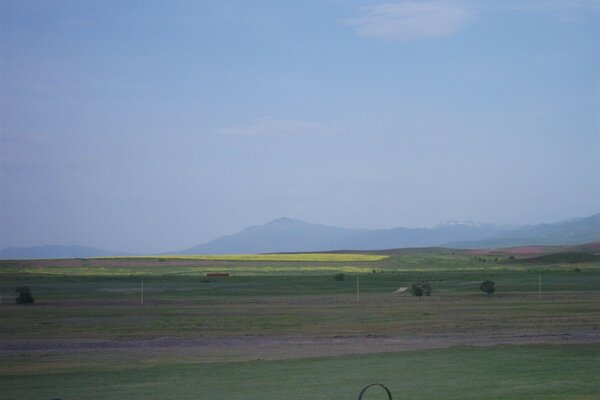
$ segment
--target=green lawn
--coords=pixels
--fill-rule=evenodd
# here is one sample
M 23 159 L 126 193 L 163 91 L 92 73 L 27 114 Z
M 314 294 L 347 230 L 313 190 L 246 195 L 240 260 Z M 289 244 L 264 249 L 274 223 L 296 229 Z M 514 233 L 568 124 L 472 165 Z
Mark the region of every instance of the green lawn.
M 30 375 L 0 376 L 0 398 L 25 400 L 58 398 L 67 399 L 142 399 L 263 400 L 278 399 L 345 400 L 356 399 L 360 388 L 373 382 L 382 382 L 391 389 L 395 399 L 442 399 L 447 400 L 490 399 L 548 400 L 559 399 L 597 399 L 600 392 L 600 381 L 597 376 L 600 369 L 600 345 L 557 346 L 499 346 L 488 348 L 461 347 L 439 350 L 418 351 L 362 356 L 276 361 L 256 361 L 235 363 L 175 364 L 148 367 L 115 364 L 111 369 L 72 370 L 68 372 Z M 385 399 L 383 393 L 373 390 L 364 400 Z

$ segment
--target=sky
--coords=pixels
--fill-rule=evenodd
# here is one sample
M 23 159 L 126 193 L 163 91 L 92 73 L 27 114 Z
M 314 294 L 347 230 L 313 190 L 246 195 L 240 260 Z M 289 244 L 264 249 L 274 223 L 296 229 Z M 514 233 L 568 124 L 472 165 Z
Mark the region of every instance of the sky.
M 132 252 L 166 252 L 185 248 L 283 216 L 324 224 L 358 228 L 426 227 L 453 220 L 511 224 L 550 222 L 600 213 L 600 0 L 412 1 L 311 0 L 129 1 L 2 0 L 0 10 L 0 247 L 75 244 Z

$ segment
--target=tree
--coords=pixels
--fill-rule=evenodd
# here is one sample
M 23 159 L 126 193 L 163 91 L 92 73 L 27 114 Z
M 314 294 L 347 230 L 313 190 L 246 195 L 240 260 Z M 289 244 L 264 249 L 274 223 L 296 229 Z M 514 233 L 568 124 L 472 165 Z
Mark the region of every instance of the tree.
M 411 292 L 413 296 L 417 296 L 421 298 L 423 297 L 421 296 L 430 296 L 430 295 L 432 291 L 431 285 L 427 282 L 416 282 L 418 283 L 413 283 L 411 287 Z
M 30 304 L 34 303 L 34 299 L 30 291 L 28 286 L 20 286 L 22 287 L 17 287 L 15 291 L 18 295 L 15 300 L 17 304 L 24 304 L 22 305 Z
M 480 290 L 490 295 L 495 292 L 495 284 L 493 281 L 487 280 L 483 282 L 482 282 L 480 286 Z

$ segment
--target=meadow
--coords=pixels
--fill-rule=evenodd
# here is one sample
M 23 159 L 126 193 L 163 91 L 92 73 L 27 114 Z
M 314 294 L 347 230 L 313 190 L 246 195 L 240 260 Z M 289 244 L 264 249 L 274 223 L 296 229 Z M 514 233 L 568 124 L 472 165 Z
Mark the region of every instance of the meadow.
M 0 399 L 74 398 L 193 398 L 214 399 L 292 398 L 354 399 L 361 386 L 378 380 L 391 386 L 396 398 L 476 398 L 485 390 L 486 397 L 510 399 L 597 398 L 600 389 L 591 377 L 599 369 L 600 337 L 600 264 L 595 259 L 583 262 L 550 258 L 550 263 L 512 261 L 509 254 L 474 255 L 449 251 L 422 250 L 393 255 L 323 254 L 206 257 L 181 259 L 165 257 L 0 261 L 0 355 Z M 421 299 L 395 290 L 426 279 L 433 286 L 433 295 Z M 23 307 L 14 303 L 14 287 L 28 285 L 37 302 Z M 479 284 L 488 278 L 496 282 L 496 292 L 489 297 L 479 290 Z M 229 272 L 228 278 L 207 278 L 213 272 Z M 144 282 L 144 305 L 140 304 L 142 278 Z M 334 280 L 337 273 L 344 273 L 344 281 Z M 372 393 L 371 399 L 383 398 L 380 393 Z M 541 276 L 542 292 L 537 291 Z
M 48 399 L 60 396 L 64 399 L 112 400 L 117 398 L 132 399 L 198 399 L 263 400 L 288 399 L 343 400 L 356 399 L 360 388 L 374 382 L 385 382 L 394 395 L 394 399 L 499 399 L 544 400 L 568 399 L 581 400 L 597 399 L 600 387 L 596 372 L 600 369 L 600 345 L 578 346 L 501 346 L 490 348 L 460 347 L 438 350 L 409 351 L 398 353 L 300 359 L 296 360 L 172 364 L 149 366 L 122 366 L 117 363 L 111 367 L 65 372 L 10 376 L 0 376 L 3 399 Z M 372 390 L 364 400 L 386 399 L 382 391 Z

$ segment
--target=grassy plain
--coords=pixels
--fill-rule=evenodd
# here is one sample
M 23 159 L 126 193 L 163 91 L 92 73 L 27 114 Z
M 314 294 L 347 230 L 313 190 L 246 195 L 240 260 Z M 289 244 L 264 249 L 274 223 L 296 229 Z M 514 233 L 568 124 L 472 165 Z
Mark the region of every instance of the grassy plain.
M 600 389 L 597 373 L 600 368 L 600 345 L 574 346 L 501 346 L 490 348 L 458 347 L 438 350 L 411 351 L 399 353 L 291 360 L 218 363 L 195 363 L 146 366 L 123 366 L 116 363 L 111 367 L 66 372 L 11 376 L 0 376 L 1 393 L 5 399 L 47 399 L 58 397 L 65 399 L 85 398 L 90 400 L 137 399 L 190 399 L 269 400 L 282 399 L 345 400 L 356 399 L 360 388 L 374 382 L 384 382 L 391 390 L 395 399 L 491 399 L 550 400 L 563 399 L 586 400 L 597 399 Z M 372 390 L 364 400 L 385 399 L 383 392 Z
M 336 257 L 316 260 L 315 255 L 293 255 L 293 259 L 212 258 L 202 259 L 137 258 L 0 261 L 0 352 L 4 361 L 0 367 L 0 398 L 91 398 L 195 398 L 212 399 L 295 398 L 352 399 L 362 384 L 379 381 L 390 384 L 397 398 L 476 398 L 485 388 L 487 398 L 551 399 L 556 398 L 592 399 L 600 390 L 590 375 L 599 370 L 600 336 L 600 264 L 596 261 L 539 263 L 509 262 L 508 255 L 473 256 L 446 251 L 417 251 L 377 259 Z M 431 281 L 434 291 L 431 297 L 420 299 L 405 294 L 391 294 L 397 289 L 419 280 Z M 28 284 L 37 300 L 34 306 L 15 306 L 13 288 Z M 480 281 L 494 279 L 498 291 L 491 297 L 478 291 Z M 230 278 L 206 279 L 207 272 L 230 272 Z M 144 306 L 140 305 L 141 277 L 144 281 Z M 345 281 L 334 281 L 334 273 L 345 272 Z M 543 294 L 538 298 L 538 278 L 541 273 Z M 360 279 L 360 300 L 356 299 L 356 279 Z

